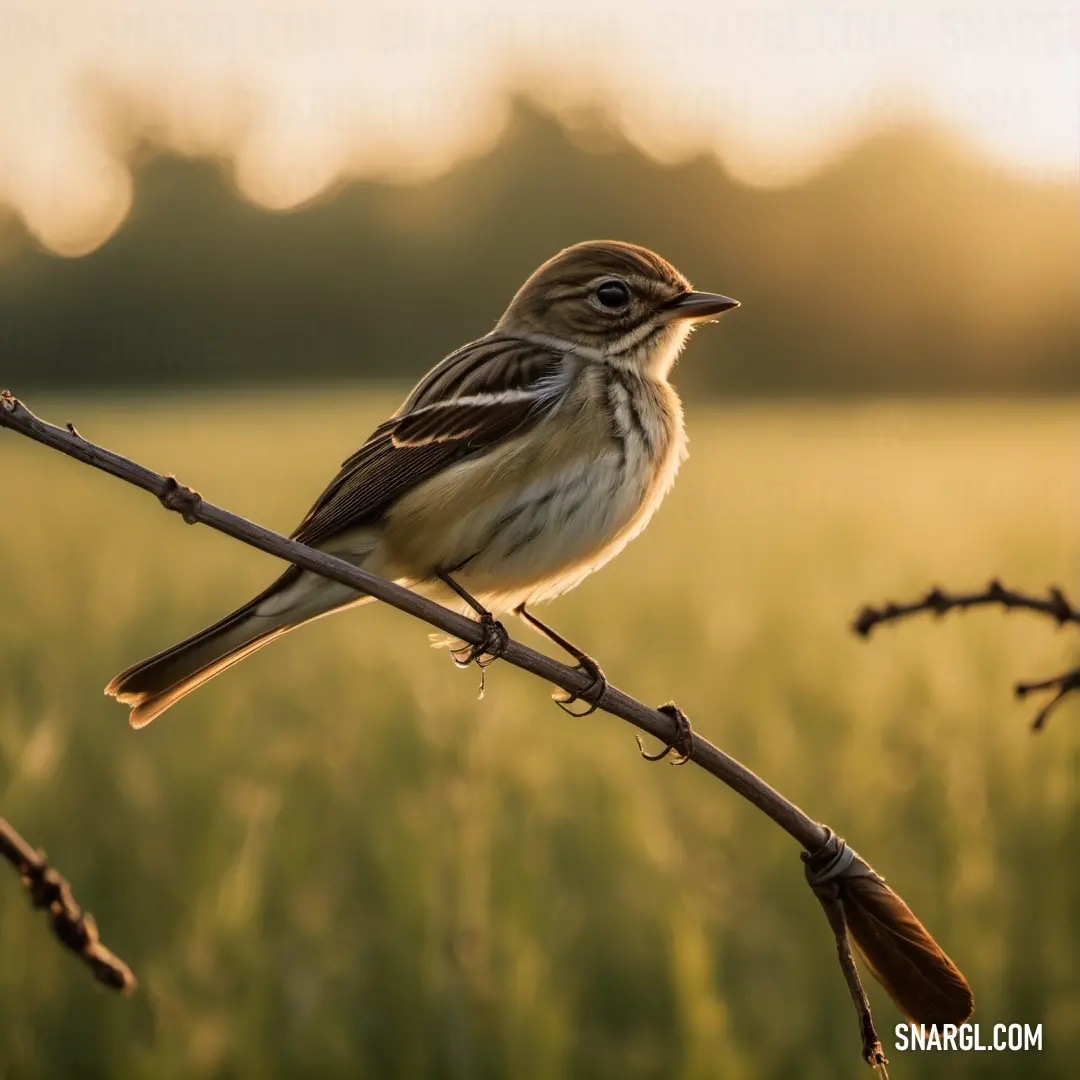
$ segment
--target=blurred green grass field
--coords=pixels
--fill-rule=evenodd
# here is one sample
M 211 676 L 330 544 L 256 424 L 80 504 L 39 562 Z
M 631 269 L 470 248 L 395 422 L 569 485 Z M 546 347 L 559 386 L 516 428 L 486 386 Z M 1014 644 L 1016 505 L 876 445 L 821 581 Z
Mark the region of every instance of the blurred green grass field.
M 476 701 L 477 677 L 428 647 L 425 626 L 377 605 L 322 622 L 270 647 L 135 734 L 101 688 L 117 670 L 228 611 L 279 571 L 275 560 L 163 512 L 150 497 L 8 433 L 0 433 L 2 599 L 0 621 L 0 812 L 52 856 L 142 984 L 130 1002 L 108 995 L 52 943 L 9 872 L 0 871 L 0 1078 L 364 1077 L 393 1078 L 820 1078 L 868 1076 L 829 932 L 803 879 L 795 843 L 700 770 L 642 763 L 628 727 L 602 714 L 575 722 L 556 710 L 542 684 L 507 667 L 489 669 L 486 699 Z M 702 732 L 850 840 L 904 896 L 972 981 L 980 1021 L 1043 1024 L 1042 1054 L 891 1054 L 893 1077 L 1065 1077 L 1080 1053 L 1080 707 L 1063 708 L 1040 738 L 1027 731 L 1034 705 L 1011 700 L 1011 680 L 1052 674 L 1077 659 L 1077 637 L 1020 614 L 976 613 L 884 631 L 862 643 L 846 627 L 861 602 L 915 594 L 931 583 L 976 587 L 993 575 L 1032 589 L 1077 585 L 1080 402 L 726 406 L 690 410 L 691 459 L 653 526 L 612 565 L 544 613 L 598 658 L 616 685 L 654 704 L 675 697 Z M 198 487 L 208 499 L 287 532 L 345 456 L 397 401 L 382 390 L 321 395 L 27 402 L 42 415 Z M 875 984 L 870 991 L 887 1052 L 899 1015 Z

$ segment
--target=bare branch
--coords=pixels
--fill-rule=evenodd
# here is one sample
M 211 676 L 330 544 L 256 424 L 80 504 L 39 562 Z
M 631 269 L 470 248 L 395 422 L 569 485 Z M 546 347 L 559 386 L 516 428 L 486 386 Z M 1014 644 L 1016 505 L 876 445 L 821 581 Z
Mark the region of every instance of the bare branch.
M 951 594 L 937 587 L 932 588 L 923 598 L 909 603 L 888 602 L 880 607 L 865 606 L 852 623 L 853 631 L 866 639 L 879 624 L 899 621 L 921 613 L 931 613 L 940 618 L 953 609 L 963 611 L 974 607 L 999 606 L 1007 610 L 1020 609 L 1050 617 L 1060 626 L 1067 624 L 1080 625 L 1080 609 L 1071 604 L 1059 587 L 1050 587 L 1045 598 L 1007 588 L 995 579 L 981 592 Z M 1080 667 L 1048 679 L 1014 684 L 1014 695 L 1021 699 L 1034 692 L 1049 690 L 1055 691 L 1054 695 L 1037 713 L 1032 723 L 1033 731 L 1042 731 L 1052 711 L 1071 693 L 1080 690 Z
M 609 684 L 598 703 L 600 709 L 629 723 L 678 751 L 676 761 L 692 761 L 723 782 L 779 825 L 803 847 L 808 867 L 825 858 L 829 863 L 828 881 L 837 886 L 842 901 L 850 905 L 855 892 L 847 887 L 849 879 L 871 877 L 879 891 L 873 918 L 890 933 L 895 957 L 933 984 L 947 976 L 937 1000 L 950 1000 L 948 1022 L 961 1023 L 970 1015 L 973 1001 L 963 977 L 906 906 L 873 870 L 827 827 L 816 822 L 734 758 L 694 732 L 683 714 L 674 706 L 652 709 Z M 268 553 L 374 597 L 473 645 L 484 645 L 485 629 L 477 622 L 347 562 L 287 538 L 218 507 L 178 481 L 87 441 L 69 424 L 67 431 L 40 420 L 6 391 L 0 394 L 0 427 L 6 427 L 154 494 L 167 509 L 180 513 L 186 522 L 203 524 Z M 558 686 L 570 694 L 580 694 L 593 686 L 592 678 L 510 638 L 499 658 Z M 884 1061 L 864 998 L 857 1003 L 865 1057 L 872 1064 L 882 1068 Z M 914 1022 L 942 1022 L 939 1013 L 923 1012 L 921 1002 L 910 996 L 900 1005 Z M 850 988 L 852 971 L 841 950 L 840 959 Z M 916 941 L 921 954 L 906 954 L 908 939 Z M 890 925 L 899 912 L 904 913 L 900 924 Z M 911 939 L 912 924 L 922 932 Z M 843 909 L 851 922 L 849 906 Z
M 909 603 L 888 602 L 880 607 L 867 606 L 862 609 L 852 624 L 852 629 L 862 637 L 868 637 L 877 625 L 893 622 L 921 613 L 928 612 L 940 617 L 952 610 L 962 610 L 982 606 L 1000 606 L 1006 609 L 1021 609 L 1049 616 L 1060 625 L 1068 623 L 1080 624 L 1080 610 L 1069 602 L 1061 589 L 1054 587 L 1049 588 L 1047 599 L 1006 588 L 997 580 L 992 580 L 982 592 L 951 594 L 937 587 L 932 588 L 923 598 Z
M 1029 693 L 1045 690 L 1052 690 L 1056 691 L 1047 703 L 1037 713 L 1032 723 L 1033 731 L 1039 731 L 1044 727 L 1051 713 L 1069 693 L 1080 690 L 1080 667 L 1054 677 L 1038 681 L 1017 683 L 1014 688 L 1014 693 L 1017 698 L 1024 699 Z
M 886 1066 L 888 1062 L 874 1026 L 869 1001 L 860 977 L 851 947 L 850 932 L 843 905 L 839 898 L 839 891 L 835 886 L 830 889 L 826 888 L 814 890 L 835 936 L 839 963 L 857 1014 L 862 1038 L 862 1058 L 877 1069 L 887 1079 Z
M 126 994 L 133 992 L 137 985 L 135 977 L 127 965 L 102 944 L 92 915 L 83 911 L 75 901 L 69 883 L 48 862 L 44 853 L 31 847 L 6 820 L 0 817 L 0 855 L 17 870 L 34 908 L 46 910 L 54 933 L 58 940 L 87 964 L 96 978 L 105 985 Z
M 472 645 L 482 645 L 486 638 L 480 623 L 345 561 L 292 540 L 212 504 L 171 476 L 160 475 L 137 463 L 39 419 L 8 393 L 0 394 L 0 427 L 7 427 L 154 494 L 169 509 L 181 514 L 187 523 L 201 523 L 259 549 L 376 598 Z M 824 829 L 749 770 L 700 736 L 694 736 L 690 758 L 738 792 L 779 824 L 808 851 L 816 851 L 827 837 Z M 671 714 L 648 707 L 610 685 L 605 691 L 602 709 L 623 719 L 669 746 L 679 741 L 683 730 Z M 509 641 L 500 659 L 540 677 L 570 693 L 583 693 L 594 684 L 590 677 L 514 640 Z

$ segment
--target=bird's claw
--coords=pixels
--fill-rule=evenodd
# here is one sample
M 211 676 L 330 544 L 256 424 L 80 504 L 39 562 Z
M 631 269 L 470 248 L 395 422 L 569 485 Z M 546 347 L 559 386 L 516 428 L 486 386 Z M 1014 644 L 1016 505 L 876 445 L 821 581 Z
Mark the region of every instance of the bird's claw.
M 588 716 L 597 710 L 608 687 L 608 681 L 599 665 L 588 655 L 582 654 L 574 668 L 593 679 L 589 686 L 579 693 L 565 692 L 566 696 L 553 695 L 553 699 L 558 706 L 569 715 L 578 718 Z M 580 711 L 574 710 L 569 706 L 580 700 L 587 705 L 586 709 Z
M 485 666 L 502 656 L 510 640 L 509 635 L 504 626 L 489 613 L 485 613 L 478 621 L 483 630 L 484 637 L 478 644 L 466 643 L 459 648 L 450 651 L 455 663 L 464 668 L 475 662 Z
M 669 754 L 673 754 L 671 765 L 683 765 L 691 759 L 694 743 L 694 733 L 688 717 L 675 703 L 670 702 L 660 707 L 657 710 L 675 721 L 678 729 L 675 738 L 659 752 L 652 754 L 646 752 L 640 736 L 636 737 L 640 754 L 647 761 L 656 762 L 666 758 Z
M 451 649 L 451 656 L 457 667 L 466 668 L 475 662 L 480 669 L 481 677 L 478 696 L 483 699 L 485 688 L 486 667 L 502 656 L 510 640 L 509 634 L 503 625 L 489 613 L 485 612 L 478 621 L 483 630 L 483 638 L 478 644 L 466 643 L 458 649 Z

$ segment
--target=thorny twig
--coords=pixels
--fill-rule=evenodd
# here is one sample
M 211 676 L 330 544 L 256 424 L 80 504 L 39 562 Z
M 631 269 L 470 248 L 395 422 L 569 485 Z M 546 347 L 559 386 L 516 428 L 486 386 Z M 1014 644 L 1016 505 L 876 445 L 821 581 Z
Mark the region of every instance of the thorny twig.
M 994 578 L 983 591 L 968 593 L 949 593 L 935 586 L 921 599 L 908 603 L 887 602 L 880 607 L 867 606 L 862 609 L 852 624 L 853 631 L 866 639 L 879 624 L 894 622 L 922 613 L 931 613 L 939 618 L 950 611 L 983 606 L 1000 606 L 1007 610 L 1020 609 L 1050 617 L 1060 626 L 1067 624 L 1080 625 L 1080 608 L 1075 607 L 1059 587 L 1050 587 L 1045 598 L 1007 588 Z M 1054 694 L 1036 715 L 1032 723 L 1033 731 L 1039 731 L 1044 727 L 1051 713 L 1071 692 L 1080 690 L 1080 666 L 1056 676 L 1042 680 L 1016 683 L 1014 687 L 1015 696 L 1022 699 L 1033 692 L 1053 690 Z
M 848 878 L 872 879 L 880 896 L 870 921 L 888 937 L 878 951 L 893 949 L 900 970 L 918 969 L 923 985 L 941 985 L 947 1018 L 960 1023 L 969 1015 L 973 1002 L 962 976 L 900 899 L 869 866 L 842 843 L 828 827 L 819 824 L 739 762 L 696 733 L 675 707 L 652 709 L 609 684 L 598 706 L 603 710 L 630 723 L 678 752 L 679 758 L 691 761 L 715 776 L 773 820 L 801 845 L 809 863 L 842 849 L 843 863 L 831 876 L 855 915 L 862 901 L 847 885 Z M 181 514 L 186 522 L 200 522 L 258 549 L 367 594 L 473 645 L 484 645 L 487 631 L 477 622 L 343 560 L 287 538 L 213 504 L 179 482 L 40 419 L 7 392 L 0 392 L 0 427 L 6 427 L 154 494 L 167 508 Z M 499 659 L 549 681 L 571 694 L 582 694 L 594 684 L 590 676 L 508 638 Z M 884 1063 L 864 993 L 855 994 L 850 965 L 841 954 L 843 972 L 857 1004 L 864 1055 L 883 1075 Z M 938 1013 L 923 1013 L 923 1002 L 910 997 L 910 1008 L 904 1001 L 904 988 L 894 978 L 884 983 L 911 1018 L 933 1023 Z M 891 924 L 899 911 L 905 924 L 902 932 Z M 916 940 L 916 953 L 907 947 Z
M 112 989 L 128 994 L 136 988 L 136 979 L 128 966 L 101 943 L 93 916 L 81 909 L 74 899 L 70 886 L 63 876 L 48 863 L 44 853 L 31 847 L 6 820 L 0 817 L 0 855 L 17 870 L 33 907 L 48 911 L 50 924 L 57 939 L 89 966 L 96 979 Z

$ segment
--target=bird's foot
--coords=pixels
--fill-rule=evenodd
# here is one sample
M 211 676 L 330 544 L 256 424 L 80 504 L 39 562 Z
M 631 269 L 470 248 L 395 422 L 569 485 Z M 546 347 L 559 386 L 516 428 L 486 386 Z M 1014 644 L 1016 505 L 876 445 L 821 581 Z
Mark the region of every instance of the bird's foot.
M 465 643 L 458 648 L 449 650 L 457 667 L 466 668 L 475 662 L 479 668 L 481 673 L 479 697 L 484 698 L 486 675 L 486 667 L 502 656 L 510 640 L 509 634 L 503 625 L 494 618 L 490 613 L 484 610 L 477 621 L 483 631 L 483 637 L 479 643 Z
M 464 668 L 475 662 L 482 666 L 486 666 L 503 655 L 510 639 L 505 627 L 488 612 L 484 612 L 477 621 L 483 631 L 483 639 L 478 643 L 464 643 L 458 648 L 450 650 L 454 660 L 458 666 Z
M 575 693 L 563 692 L 566 696 L 553 695 L 553 699 L 560 708 L 569 715 L 576 717 L 588 716 L 598 708 L 608 687 L 608 681 L 602 670 L 595 660 L 586 654 L 581 653 L 576 656 L 577 662 L 575 669 L 590 677 L 592 681 L 583 691 Z M 588 707 L 582 710 L 576 710 L 570 707 L 579 700 Z
M 675 721 L 677 728 L 676 737 L 660 751 L 655 754 L 650 754 L 645 751 L 641 738 L 637 736 L 637 743 L 641 756 L 648 761 L 655 762 L 661 760 L 673 753 L 671 764 L 682 765 L 691 759 L 694 743 L 694 734 L 689 719 L 675 703 L 671 702 L 657 708 L 657 710 Z

